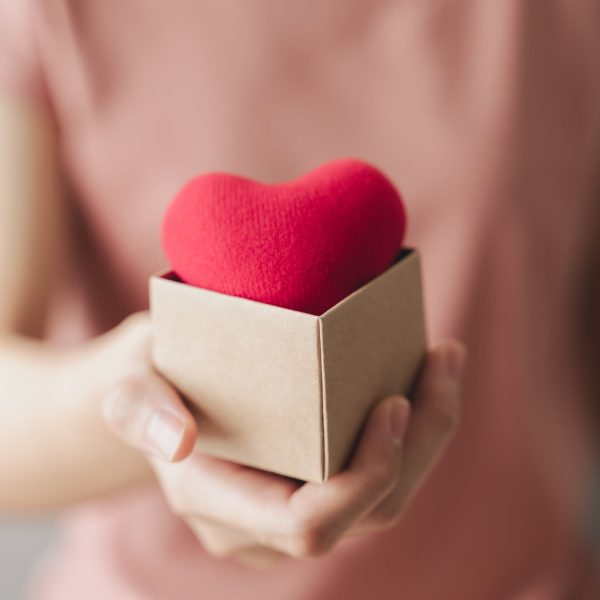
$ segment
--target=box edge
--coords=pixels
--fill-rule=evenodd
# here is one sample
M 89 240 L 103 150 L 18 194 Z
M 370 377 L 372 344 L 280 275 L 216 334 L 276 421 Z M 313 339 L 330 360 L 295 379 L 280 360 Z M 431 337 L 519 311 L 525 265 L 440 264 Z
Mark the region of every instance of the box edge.
M 328 439 L 328 428 L 326 395 L 326 388 L 324 363 L 323 340 L 323 333 L 322 320 L 319 316 L 317 323 L 318 329 L 318 356 L 320 391 L 320 411 L 321 425 L 320 429 L 321 439 L 321 481 L 327 481 L 329 474 L 329 462 Z
M 319 319 L 321 315 L 317 315 L 287 308 L 269 303 L 224 293 L 188 284 L 184 282 L 167 279 L 165 276 L 173 272 L 171 269 L 163 269 L 151 275 L 149 279 L 150 290 L 152 290 L 153 286 L 162 285 L 171 287 L 174 286 L 188 290 L 189 293 L 222 298 L 229 302 L 237 302 L 243 305 L 262 307 L 257 310 L 261 310 L 275 312 L 284 312 L 289 315 L 293 315 L 293 318 L 311 320 L 315 321 Z

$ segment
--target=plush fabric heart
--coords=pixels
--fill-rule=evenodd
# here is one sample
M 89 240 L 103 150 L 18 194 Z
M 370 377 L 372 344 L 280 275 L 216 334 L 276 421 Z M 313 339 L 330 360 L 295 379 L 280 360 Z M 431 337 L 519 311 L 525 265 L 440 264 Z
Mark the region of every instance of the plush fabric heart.
M 405 229 L 406 216 L 399 194 L 385 176 L 372 166 L 358 160 L 346 159 L 329 163 L 296 180 L 283 184 L 267 185 L 229 174 L 213 173 L 192 179 L 173 200 L 164 217 L 162 235 L 163 247 L 173 269 L 183 282 L 215 291 L 318 315 L 388 268 L 400 250 Z

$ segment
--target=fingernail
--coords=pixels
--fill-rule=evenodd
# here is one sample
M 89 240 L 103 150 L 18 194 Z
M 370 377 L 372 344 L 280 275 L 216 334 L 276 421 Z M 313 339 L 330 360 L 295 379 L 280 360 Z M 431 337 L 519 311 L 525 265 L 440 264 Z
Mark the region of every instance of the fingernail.
M 392 438 L 395 444 L 399 445 L 402 443 L 407 427 L 410 410 L 410 405 L 404 398 L 395 398 L 390 411 L 390 430 Z
M 457 380 L 461 378 L 464 371 L 466 360 L 466 349 L 461 345 L 456 344 L 446 349 L 444 358 L 446 371 L 450 377 Z
M 184 423 L 177 416 L 163 410 L 159 410 L 151 415 L 147 423 L 144 436 L 151 450 L 161 458 L 169 461 L 173 459 L 181 443 L 184 433 Z

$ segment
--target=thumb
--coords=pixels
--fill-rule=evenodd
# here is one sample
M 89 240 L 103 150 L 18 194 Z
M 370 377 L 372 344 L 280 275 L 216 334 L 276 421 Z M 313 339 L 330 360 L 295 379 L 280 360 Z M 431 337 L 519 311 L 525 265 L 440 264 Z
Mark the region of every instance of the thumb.
M 103 400 L 102 408 L 103 418 L 111 430 L 127 444 L 144 452 L 170 462 L 176 462 L 188 456 L 192 451 L 197 432 L 195 420 L 174 388 L 158 375 L 152 372 L 142 375 L 131 375 L 119 381 L 109 392 Z

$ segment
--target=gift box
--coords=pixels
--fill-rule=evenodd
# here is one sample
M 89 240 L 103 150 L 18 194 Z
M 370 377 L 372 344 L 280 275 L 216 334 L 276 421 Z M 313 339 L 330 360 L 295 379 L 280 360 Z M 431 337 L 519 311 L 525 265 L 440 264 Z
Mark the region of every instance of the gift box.
M 426 351 L 419 252 L 413 249 L 405 249 L 387 270 L 320 315 L 309 314 L 183 284 L 173 272 L 159 273 L 150 279 L 150 297 L 153 333 L 152 354 L 155 367 L 173 384 L 198 415 L 197 449 L 207 454 L 306 481 L 324 482 L 345 467 L 367 416 L 374 404 L 388 394 L 409 394 Z

